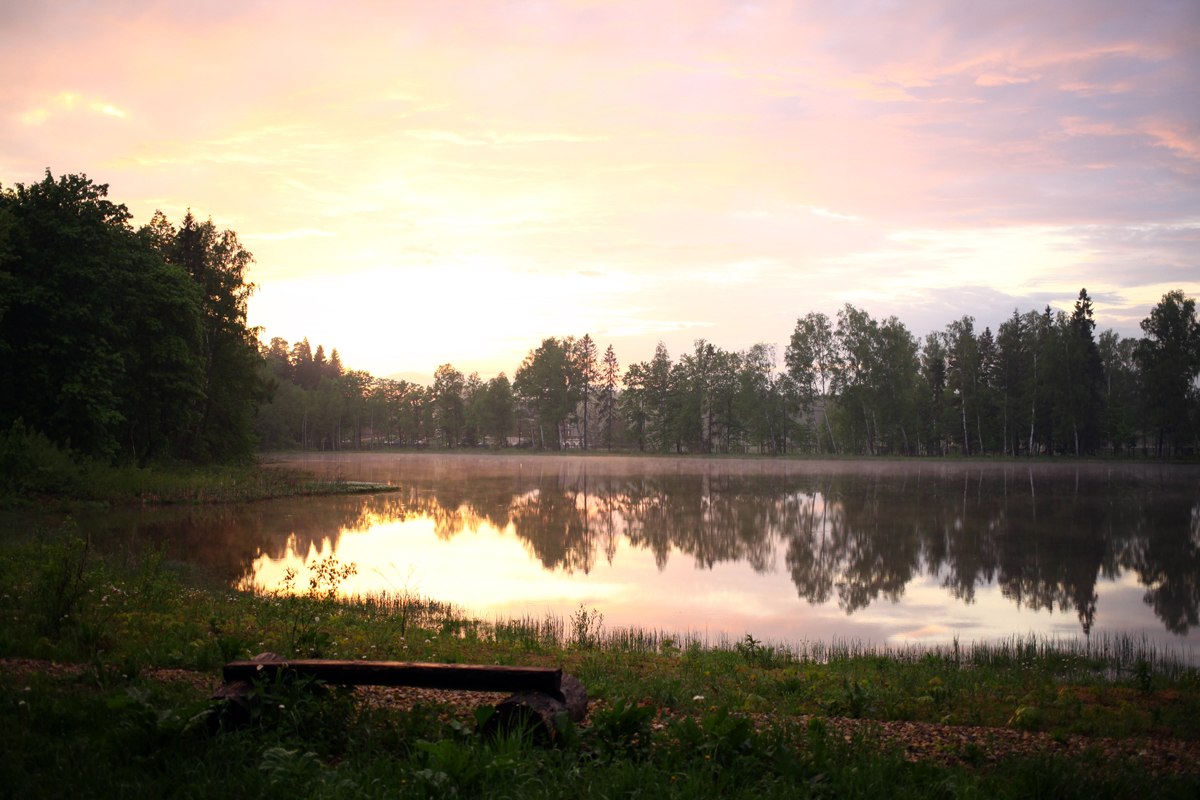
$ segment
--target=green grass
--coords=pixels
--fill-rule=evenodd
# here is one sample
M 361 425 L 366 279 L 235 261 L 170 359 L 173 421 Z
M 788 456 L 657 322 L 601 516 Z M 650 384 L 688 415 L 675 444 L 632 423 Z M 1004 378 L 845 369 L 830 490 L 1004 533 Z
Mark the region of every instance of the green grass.
M 583 607 L 567 618 L 482 621 L 450 606 L 407 593 L 337 600 L 336 589 L 349 567 L 328 560 L 312 573 L 293 576 L 289 593 L 196 589 L 187 574 L 155 552 L 102 559 L 67 526 L 0 549 L 0 656 L 81 664 L 71 672 L 0 673 L 0 792 L 6 796 L 523 797 L 845 797 L 1057 797 L 1196 796 L 1197 778 L 1153 777 L 1137 766 L 1100 756 L 1025 755 L 996 766 L 968 747 L 948 764 L 908 761 L 868 723 L 849 742 L 825 720 L 847 716 L 877 722 L 901 720 L 1038 731 L 1055 736 L 1142 737 L 1200 740 L 1200 680 L 1195 667 L 1138 639 L 1100 638 L 1087 645 L 1028 639 L 930 649 L 881 650 L 858 642 L 808 642 L 790 648 L 750 638 L 715 643 L 639 629 L 606 629 L 601 612 Z M 517 737 L 490 743 L 475 735 L 476 720 L 435 704 L 407 710 L 360 708 L 341 692 L 315 694 L 290 687 L 262 687 L 259 717 L 248 728 L 214 729 L 206 692 L 187 682 L 151 678 L 152 669 L 197 670 L 215 681 L 222 663 L 264 651 L 307 656 L 560 666 L 581 679 L 595 702 L 587 726 L 567 728 L 557 748 L 537 748 Z
M 307 472 L 278 467 L 265 469 L 258 465 L 206 467 L 185 465 L 145 468 L 84 464 L 73 466 L 70 476 L 60 481 L 48 481 L 38 487 L 0 493 L 0 507 L 19 508 L 51 506 L 66 509 L 93 506 L 136 506 L 228 503 L 313 495 L 370 493 L 388 491 L 391 487 L 379 484 L 315 478 Z

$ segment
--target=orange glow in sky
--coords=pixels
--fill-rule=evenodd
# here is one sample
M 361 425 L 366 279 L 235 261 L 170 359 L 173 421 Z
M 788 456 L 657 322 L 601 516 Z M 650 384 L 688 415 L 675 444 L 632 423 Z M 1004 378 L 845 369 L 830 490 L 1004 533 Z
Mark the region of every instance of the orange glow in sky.
M 545 336 L 589 334 L 627 363 L 648 358 L 660 338 L 676 356 L 702 337 L 733 351 L 763 340 L 784 347 L 798 316 L 854 303 L 879 318 L 895 314 L 919 337 L 967 313 L 993 328 L 1016 308 L 1069 307 L 1084 285 L 1095 301 L 1098 326 L 1131 335 L 1166 289 L 1200 294 L 1200 9 L 1194 0 L 1018 2 L 729 2 L 725 0 L 630 2 L 173 2 L 0 2 L 0 184 L 34 183 L 44 171 L 88 173 L 144 223 L 157 208 L 177 220 L 188 209 L 236 231 L 255 256 L 250 321 L 272 336 L 338 348 L 346 365 L 379 375 L 430 374 L 442 362 L 487 376 L 508 371 Z

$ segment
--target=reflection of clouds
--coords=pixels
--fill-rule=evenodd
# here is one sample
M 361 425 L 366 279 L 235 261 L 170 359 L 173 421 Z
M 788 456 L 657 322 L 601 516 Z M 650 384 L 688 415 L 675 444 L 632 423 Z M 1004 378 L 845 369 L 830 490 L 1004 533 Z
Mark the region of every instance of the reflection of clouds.
M 938 624 L 929 624 L 914 629 L 896 632 L 892 638 L 899 641 L 919 641 L 929 639 L 943 639 L 952 632 L 948 627 Z

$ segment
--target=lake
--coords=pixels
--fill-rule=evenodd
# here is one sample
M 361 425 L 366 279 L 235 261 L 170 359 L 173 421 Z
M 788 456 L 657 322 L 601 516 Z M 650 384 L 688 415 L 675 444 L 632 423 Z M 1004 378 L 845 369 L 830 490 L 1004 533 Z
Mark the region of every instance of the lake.
M 334 477 L 391 484 L 397 491 L 372 495 L 296 499 L 229 506 L 77 514 L 80 525 L 108 548 L 154 544 L 230 583 L 276 589 L 287 570 L 330 555 L 359 567 L 342 592 L 408 592 L 446 601 L 482 618 L 568 616 L 582 606 L 603 613 L 605 628 L 632 626 L 696 636 L 711 643 L 746 635 L 772 642 L 854 640 L 878 644 L 969 642 L 1032 634 L 1056 639 L 1131 633 L 1194 659 L 1200 652 L 1200 468 L 1159 464 L 738 459 L 474 454 L 357 454 L 277 456 L 274 461 Z

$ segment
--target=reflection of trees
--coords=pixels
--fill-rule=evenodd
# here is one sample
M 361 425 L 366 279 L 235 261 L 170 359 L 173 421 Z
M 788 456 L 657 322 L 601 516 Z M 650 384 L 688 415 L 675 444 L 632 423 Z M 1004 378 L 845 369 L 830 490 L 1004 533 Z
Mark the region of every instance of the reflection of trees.
M 594 564 L 595 548 L 589 516 L 588 493 L 586 485 L 566 487 L 556 480 L 539 481 L 538 488 L 513 497 L 511 505 L 511 518 L 514 529 L 534 555 L 548 568 L 561 568 L 568 572 L 578 571 L 589 572 Z
M 1145 599 L 1169 630 L 1181 634 L 1200 623 L 1197 612 L 1200 605 L 1200 500 L 1188 508 L 1183 504 L 1154 504 L 1144 519 L 1145 547 L 1133 554 L 1129 566 L 1137 572 L 1140 581 L 1146 588 Z
M 138 550 L 147 546 L 164 547 L 168 557 L 199 565 L 216 579 L 232 583 L 249 576 L 253 561 L 261 555 L 282 559 L 290 545 L 298 553 L 333 551 L 343 531 L 365 531 L 379 519 L 402 520 L 417 513 L 405 494 L 303 498 L 238 505 L 222 505 L 112 512 L 79 516 L 80 525 L 107 550 Z
M 1111 544 L 1112 530 L 1108 522 L 1111 510 L 1104 508 L 1105 496 L 1097 496 L 1096 486 L 1082 493 L 1074 481 L 1042 484 L 1039 492 L 1012 492 L 1007 497 L 1007 512 L 1002 525 L 998 525 L 994 537 L 997 547 L 998 580 L 1004 595 L 1021 605 L 1036 609 L 1076 610 L 1084 632 L 1090 631 L 1094 621 L 1097 597 L 1095 585 L 1098 574 L 1112 574 L 1114 569 Z
M 447 539 L 485 525 L 514 533 L 546 568 L 589 573 L 599 556 L 612 563 L 621 542 L 650 552 L 661 570 L 673 554 L 683 554 L 704 570 L 728 562 L 745 562 L 758 572 L 774 571 L 780 553 L 801 598 L 815 604 L 835 599 L 848 614 L 881 599 L 899 600 L 909 582 L 923 573 L 935 577 L 955 598 L 971 603 L 979 586 L 994 583 L 1011 601 L 1028 608 L 1076 612 L 1085 632 L 1095 623 L 1098 576 L 1110 578 L 1132 569 L 1146 588 L 1145 600 L 1170 630 L 1183 633 L 1200 623 L 1200 504 L 1194 483 L 1165 481 L 1156 475 L 1059 472 L 1015 465 L 992 468 L 920 467 L 892 473 L 846 470 L 825 474 L 721 470 L 603 472 L 589 476 L 583 467 L 540 462 L 527 469 L 440 470 L 403 477 L 397 493 L 367 497 L 316 498 L 239 506 L 106 515 L 108 536 L 165 542 L 171 554 L 210 565 L 222 579 L 241 578 L 259 553 L 281 558 L 291 540 L 298 552 L 332 549 L 342 531 L 365 530 L 377 522 L 419 517 L 432 519 L 438 536 Z
M 838 573 L 840 560 L 838 540 L 842 538 L 839 530 L 841 522 L 840 509 L 831 509 L 825 498 L 830 495 L 827 488 L 819 492 L 813 491 L 797 496 L 797 511 L 794 525 L 790 528 L 785 559 L 801 597 L 813 604 L 821 604 L 828 600 Z
M 687 474 L 645 478 L 610 483 L 630 545 L 651 550 L 660 569 L 664 568 L 672 549 L 691 556 L 698 567 L 708 569 L 721 562 L 744 561 L 760 573 L 773 568 L 774 542 L 770 533 L 780 528 L 780 496 L 787 491 L 778 475 L 749 479 L 743 476 Z
M 546 568 L 588 572 L 600 552 L 611 562 L 621 539 L 652 554 L 661 570 L 674 552 L 691 557 L 699 569 L 742 560 L 761 573 L 774 569 L 776 553 L 780 551 L 800 596 L 815 604 L 834 598 L 849 614 L 879 599 L 899 600 L 909 582 L 922 573 L 937 576 L 953 597 L 972 603 L 978 586 L 995 583 L 1004 595 L 1023 607 L 1076 612 L 1085 632 L 1095 623 L 1098 577 L 1114 578 L 1124 569 L 1134 568 L 1148 587 L 1147 601 L 1170 629 L 1182 632 L 1195 624 L 1200 598 L 1200 513 L 1191 487 L 1175 492 L 1135 476 L 1105 477 L 1011 466 L 999 469 L 919 470 L 886 475 L 848 471 L 825 475 L 740 474 L 721 471 L 588 476 L 580 470 L 540 472 L 494 486 L 491 494 L 463 487 L 438 499 L 453 498 L 455 519 L 484 515 L 498 527 L 505 520 Z

